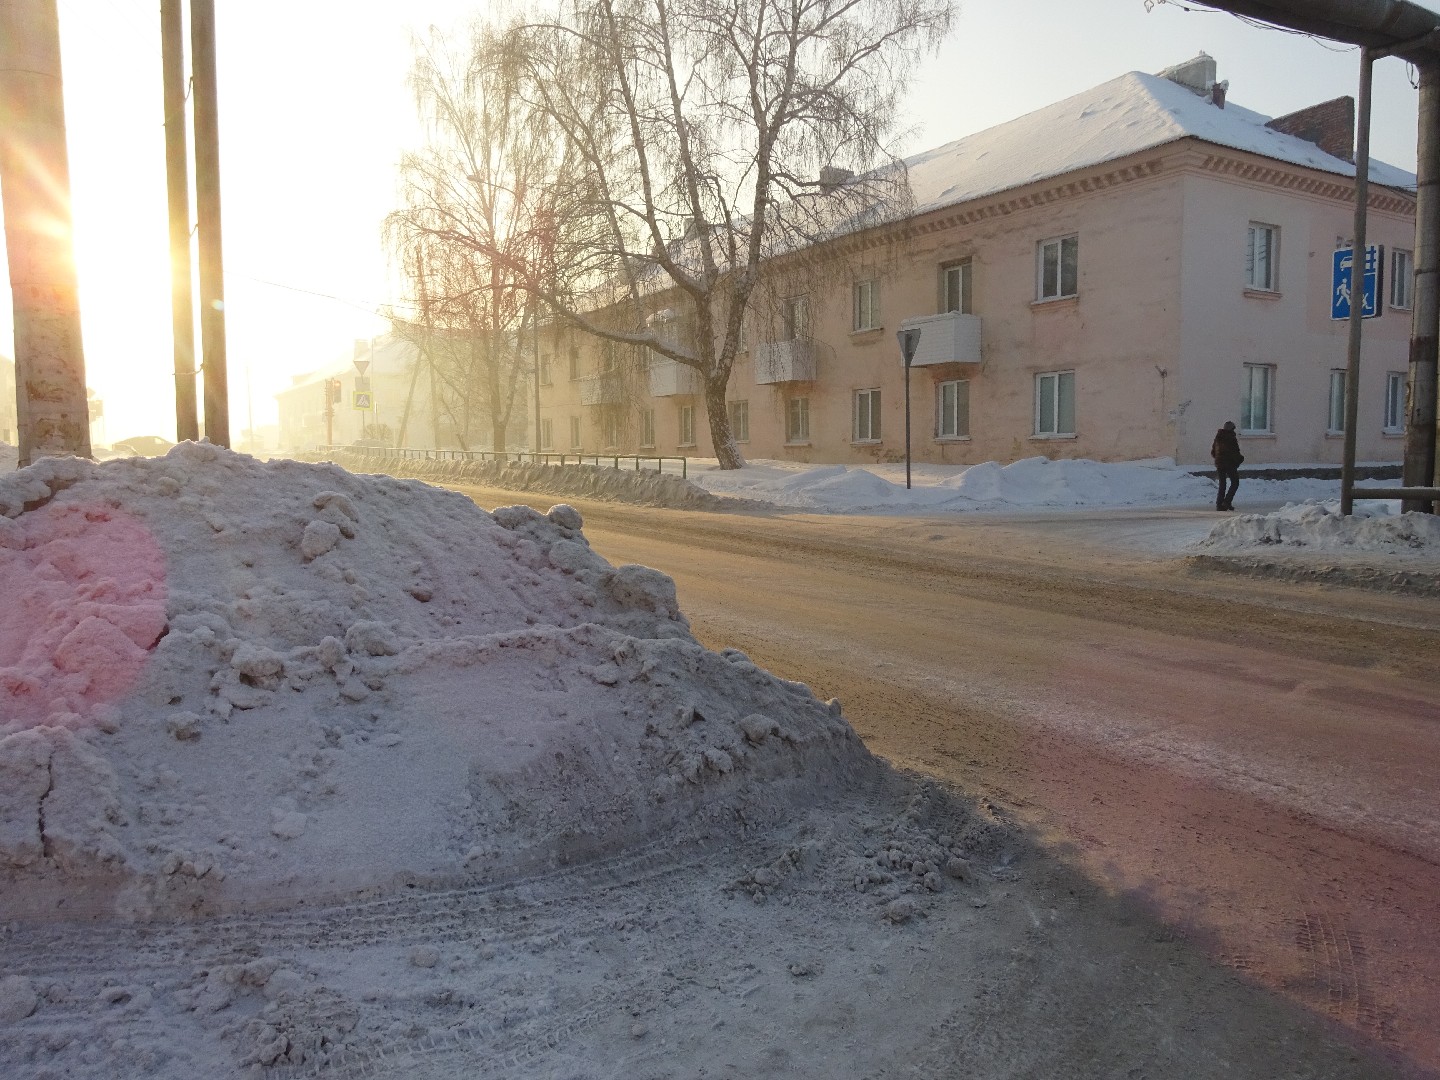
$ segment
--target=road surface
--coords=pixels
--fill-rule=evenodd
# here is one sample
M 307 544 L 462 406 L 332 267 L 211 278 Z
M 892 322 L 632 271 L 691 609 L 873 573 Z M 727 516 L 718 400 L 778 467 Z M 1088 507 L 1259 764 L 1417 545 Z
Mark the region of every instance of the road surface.
M 672 575 L 697 636 L 709 646 L 739 648 L 764 667 L 843 701 L 846 715 L 874 752 L 1009 807 L 1051 846 L 1110 888 L 1141 899 L 1159 920 L 1244 976 L 1335 1022 L 1411 1076 L 1440 1076 L 1440 613 L 1436 599 L 1246 579 L 1122 546 L 1125 539 L 1168 527 L 1150 514 L 1118 513 L 1033 519 L 884 519 L 706 514 L 582 503 L 590 543 L 611 561 L 648 563 Z M 486 506 L 524 498 L 465 488 Z

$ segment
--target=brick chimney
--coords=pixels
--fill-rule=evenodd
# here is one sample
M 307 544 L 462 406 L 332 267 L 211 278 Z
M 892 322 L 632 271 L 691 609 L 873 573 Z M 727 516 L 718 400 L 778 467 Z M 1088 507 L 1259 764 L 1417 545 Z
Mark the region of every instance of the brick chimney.
M 1354 154 L 1355 102 L 1351 96 L 1342 96 L 1271 120 L 1266 124 L 1268 128 L 1312 142 L 1327 153 L 1352 162 Z

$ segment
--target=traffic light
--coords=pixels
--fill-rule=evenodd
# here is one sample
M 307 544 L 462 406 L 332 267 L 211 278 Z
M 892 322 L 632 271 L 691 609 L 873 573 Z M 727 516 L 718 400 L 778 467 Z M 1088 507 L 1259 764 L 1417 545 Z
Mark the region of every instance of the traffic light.
M 338 404 L 341 400 L 341 380 L 337 378 L 335 379 L 327 380 L 328 396 L 329 403 L 334 404 Z

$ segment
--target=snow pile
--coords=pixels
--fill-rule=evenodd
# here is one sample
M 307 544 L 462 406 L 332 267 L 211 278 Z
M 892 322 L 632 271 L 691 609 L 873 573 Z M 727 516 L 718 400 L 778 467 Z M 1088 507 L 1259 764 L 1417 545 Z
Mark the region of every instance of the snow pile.
M 1341 515 L 1338 500 L 1289 504 L 1276 512 L 1263 515 L 1244 515 L 1222 521 L 1196 546 L 1215 551 L 1242 551 L 1278 545 L 1320 552 L 1377 552 L 1396 554 L 1440 551 L 1440 518 L 1430 514 L 1398 513 L 1398 501 L 1357 501 L 1349 518 Z
M 356 472 L 382 472 L 386 475 L 412 477 L 445 484 L 481 484 L 512 491 L 525 491 L 679 509 L 704 510 L 737 510 L 735 501 L 721 501 L 682 477 L 661 471 L 649 463 L 637 470 L 632 460 L 621 458 L 622 467 L 602 465 L 568 464 L 561 466 L 529 463 L 416 458 L 389 452 L 341 450 L 318 460 L 330 460 Z
M 644 566 L 611 567 L 588 547 L 576 510 L 506 507 L 487 514 L 463 496 L 409 480 L 352 475 L 333 465 L 257 460 L 204 444 L 183 443 L 161 459 L 48 459 L 0 478 L 0 884 L 11 916 L 50 909 L 134 915 L 292 901 L 402 880 L 501 879 L 523 869 L 617 850 L 639 837 L 715 821 L 759 823 L 877 766 L 832 704 L 765 673 L 737 652 L 711 653 L 691 638 L 670 578 Z
M 752 463 L 739 470 L 694 470 L 695 483 L 714 494 L 767 502 L 778 507 L 834 513 L 896 513 L 1018 510 L 1206 502 L 1213 499 L 1214 483 L 1177 468 L 1170 461 L 1107 463 L 1084 459 L 1056 460 L 1032 456 L 1003 466 L 993 461 L 959 469 L 932 465 L 913 466 L 911 490 L 905 487 L 903 465 L 852 467 L 842 465 L 812 466 L 769 461 Z

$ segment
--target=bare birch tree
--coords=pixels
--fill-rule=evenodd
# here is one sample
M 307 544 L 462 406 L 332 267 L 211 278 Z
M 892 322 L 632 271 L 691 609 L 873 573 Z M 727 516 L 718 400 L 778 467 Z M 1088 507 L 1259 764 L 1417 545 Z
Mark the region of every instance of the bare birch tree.
M 565 321 L 599 337 L 643 347 L 699 371 L 713 444 L 723 469 L 743 465 L 726 410 L 726 389 L 742 339 L 742 326 L 766 264 L 787 262 L 791 275 L 815 246 L 908 209 L 904 169 L 890 152 L 900 100 L 918 55 L 939 45 L 953 17 L 954 0 L 561 0 L 553 7 L 477 42 L 481 67 L 502 68 L 532 117 L 556 133 L 561 150 L 548 156 L 544 213 L 557 224 L 538 262 L 522 266 L 480 235 L 467 238 L 479 251 L 514 270 Z M 679 306 L 678 318 L 656 319 L 661 304 Z M 682 339 L 660 331 L 678 322 L 687 328 Z
M 445 412 L 464 447 L 477 412 L 489 423 L 494 451 L 505 451 L 509 427 L 529 375 L 522 337 L 526 324 L 533 325 L 537 299 L 528 287 L 529 268 L 535 263 L 535 214 L 545 200 L 533 197 L 548 166 L 549 148 L 541 118 L 518 97 L 507 67 L 496 63 L 483 30 L 459 61 L 438 34 L 419 46 L 411 80 L 418 108 L 430 131 L 427 147 L 401 160 L 405 205 L 387 218 L 386 233 L 416 294 L 413 317 L 399 319 L 403 335 L 414 341 L 437 389 L 435 406 Z

